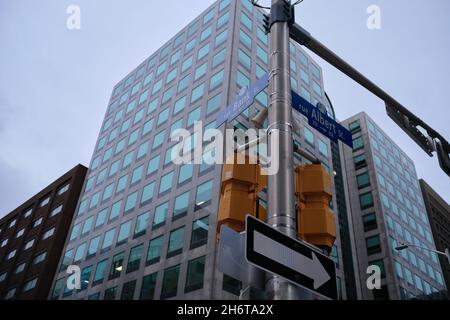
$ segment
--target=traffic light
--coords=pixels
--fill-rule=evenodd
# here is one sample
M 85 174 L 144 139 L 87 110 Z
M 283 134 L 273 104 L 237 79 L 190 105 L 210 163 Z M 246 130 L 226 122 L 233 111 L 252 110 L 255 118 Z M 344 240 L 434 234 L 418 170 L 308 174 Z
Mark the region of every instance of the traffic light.
M 259 204 L 258 193 L 264 189 L 267 183 L 267 177 L 261 175 L 261 168 L 259 164 L 252 164 L 257 161 L 247 155 L 239 153 L 235 153 L 227 161 L 223 166 L 222 173 L 221 191 L 218 217 L 217 234 L 218 239 L 221 225 L 226 225 L 236 231 L 241 232 L 245 230 L 245 218 L 248 213 L 263 221 L 266 221 L 266 211 L 264 207 Z
M 329 205 L 332 197 L 331 184 L 331 178 L 320 163 L 311 165 L 299 166 L 296 169 L 295 182 L 295 186 L 297 202 L 297 229 L 298 237 L 303 240 L 325 250 L 330 253 L 336 238 L 336 226 L 334 217 L 330 210 Z

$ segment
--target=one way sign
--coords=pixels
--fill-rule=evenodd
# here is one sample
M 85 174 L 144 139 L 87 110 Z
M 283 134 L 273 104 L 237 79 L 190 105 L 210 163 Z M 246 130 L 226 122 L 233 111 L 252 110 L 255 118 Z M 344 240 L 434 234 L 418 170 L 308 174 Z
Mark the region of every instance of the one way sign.
M 336 273 L 334 261 L 315 249 L 305 243 L 292 238 L 274 229 L 257 219 L 251 216 L 247 216 L 246 223 L 246 257 L 248 262 L 260 268 L 283 277 L 297 285 L 301 286 L 328 299 L 337 299 Z

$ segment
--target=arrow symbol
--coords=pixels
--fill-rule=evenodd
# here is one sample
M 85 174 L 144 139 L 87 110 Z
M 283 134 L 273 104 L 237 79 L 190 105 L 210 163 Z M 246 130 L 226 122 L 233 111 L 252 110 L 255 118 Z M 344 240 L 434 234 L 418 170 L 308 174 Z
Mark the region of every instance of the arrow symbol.
M 318 289 L 330 280 L 331 278 L 314 251 L 312 251 L 312 258 L 307 257 L 277 242 L 257 231 L 254 231 L 254 251 L 293 270 L 294 270 L 313 280 L 314 289 Z

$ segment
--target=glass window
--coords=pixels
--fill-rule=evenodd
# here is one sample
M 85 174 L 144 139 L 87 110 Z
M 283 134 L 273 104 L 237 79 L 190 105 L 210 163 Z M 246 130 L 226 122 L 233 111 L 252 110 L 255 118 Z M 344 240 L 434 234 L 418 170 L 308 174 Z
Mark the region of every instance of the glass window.
M 133 300 L 135 290 L 136 286 L 136 280 L 132 280 L 123 284 L 121 295 L 121 300 Z
M 239 49 L 238 54 L 239 63 L 240 63 L 246 68 L 250 70 L 251 70 L 251 66 L 252 62 L 250 57 L 243 51 Z
M 182 73 L 189 69 L 192 65 L 193 61 L 193 57 L 192 56 L 184 60 L 182 64 L 181 71 Z
M 116 202 L 112 205 L 110 214 L 109 221 L 112 221 L 119 217 L 121 210 L 122 200 Z
M 147 228 L 149 216 L 150 214 L 151 213 L 147 212 L 143 214 L 142 214 L 137 217 L 136 222 L 134 234 L 134 237 L 137 237 L 141 235 L 145 234 Z
M 221 106 L 221 94 L 219 94 L 208 100 L 207 105 L 207 115 L 208 115 L 219 109 Z
M 90 241 L 87 253 L 87 258 L 89 258 L 95 255 L 97 252 L 100 242 L 100 236 L 98 236 L 94 238 L 90 240 Z
M 167 258 L 177 255 L 181 253 L 183 248 L 185 231 L 184 227 L 179 228 L 179 229 L 172 231 L 170 235 L 168 249 Z
M 78 262 L 82 260 L 83 259 L 86 247 L 86 243 L 82 243 L 84 244 L 79 245 L 76 251 L 75 250 L 74 262 Z
M 192 103 L 198 100 L 203 97 L 204 91 L 204 84 L 202 84 L 193 89 L 191 96 L 191 103 Z
M 161 177 L 159 190 L 159 194 L 161 194 L 171 190 L 173 177 L 173 171 Z
M 205 265 L 205 256 L 203 256 L 190 261 L 189 260 L 187 272 L 185 289 L 185 293 L 201 289 L 203 288 L 203 284 Z
M 218 72 L 211 77 L 209 85 L 209 90 L 212 90 L 223 84 L 224 70 L 222 70 Z
M 210 201 L 212 196 L 213 188 L 213 180 L 211 180 L 207 182 L 202 184 L 197 187 L 196 200 L 196 206 L 199 207 L 209 204 Z
M 142 165 L 138 167 L 133 171 L 132 179 L 131 177 L 131 183 L 129 184 L 133 185 L 139 183 L 141 181 L 144 169 L 144 165 Z
M 251 50 L 252 46 L 252 40 L 244 31 L 240 30 L 240 34 L 239 38 L 241 43 L 247 47 L 247 48 Z M 224 32 L 226 32 L 225 30 Z
M 364 188 L 368 186 L 370 186 L 370 181 L 369 174 L 370 173 L 366 172 L 362 174 L 361 174 L 356 177 L 357 181 L 358 188 L 360 189 Z
M 314 134 L 309 128 L 305 127 L 304 126 L 304 131 L 305 141 L 309 144 L 313 146 L 314 146 L 315 142 L 315 139 Z
M 149 104 L 147 110 L 147 114 L 150 114 L 156 110 L 158 106 L 158 98 L 156 98 L 152 100 Z
M 205 63 L 201 65 L 197 68 L 195 72 L 194 81 L 196 81 L 205 75 L 207 70 L 207 64 L 205 61 Z
M 319 151 L 324 157 L 328 158 L 328 148 L 327 144 L 320 139 L 319 140 Z
M 161 297 L 161 299 L 164 299 L 171 298 L 177 295 L 178 281 L 180 269 L 179 265 L 165 269 L 164 274 L 162 286 Z
M 175 200 L 173 215 L 174 218 L 181 216 L 184 216 L 188 211 L 190 193 L 189 191 L 177 197 Z
M 215 39 L 215 47 L 217 47 L 221 45 L 227 40 L 228 34 L 228 30 L 224 30 L 224 31 L 217 35 Z
M 224 14 L 218 19 L 217 20 L 217 29 L 219 29 L 229 21 L 229 16 L 230 16 L 229 12 L 228 12 Z
M 140 300 L 153 300 L 155 291 L 157 277 L 157 273 L 153 273 L 153 274 L 148 275 L 143 278 L 142 283 L 140 296 Z
M 209 216 L 205 217 L 197 220 L 193 222 L 191 240 L 190 245 L 190 249 L 192 249 L 205 245 L 207 242 L 208 237 L 209 221 Z
M 112 244 L 114 238 L 115 232 L 115 228 L 112 229 L 106 232 L 104 237 L 102 246 L 102 250 L 106 250 L 110 248 Z
M 166 84 L 170 83 L 172 81 L 176 78 L 177 74 L 177 70 L 176 68 L 174 69 L 168 73 L 166 80 Z
M 151 175 L 152 174 L 158 170 L 159 168 L 160 158 L 160 154 L 149 161 L 149 163 L 147 171 L 147 176 Z
M 82 231 L 81 235 L 86 235 L 91 229 L 93 223 L 93 219 L 94 217 L 93 216 L 89 217 L 89 218 L 85 220 Z
M 165 203 L 160 205 L 155 209 L 155 213 L 153 223 L 153 228 L 163 225 L 167 216 L 168 210 L 168 202 Z
M 201 60 L 202 59 L 206 56 L 208 55 L 210 49 L 210 45 L 208 44 L 206 44 L 206 45 L 199 49 L 197 56 L 197 60 Z
M 373 230 L 377 228 L 377 222 L 375 213 L 369 213 L 371 214 L 364 215 L 363 218 L 364 231 L 367 232 Z
M 153 198 L 154 190 L 155 186 L 155 182 L 151 182 L 143 188 L 143 191 L 141 201 L 141 206 L 142 206 L 150 202 Z
M 128 175 L 126 175 L 122 177 L 118 180 L 118 183 L 116 189 L 116 193 L 119 193 L 125 190 L 126 187 L 128 182 Z
M 113 257 L 110 269 L 109 278 L 110 280 L 113 279 L 120 277 L 121 273 L 123 269 L 124 252 L 120 252 L 122 253 L 117 254 Z
M 353 140 L 353 149 L 354 151 L 359 150 L 363 148 L 364 148 L 364 142 L 362 137 L 359 137 Z
M 117 286 L 115 287 L 106 289 L 105 292 L 104 296 L 104 300 L 115 300 L 117 292 Z
M 139 269 L 141 258 L 143 250 L 143 244 L 140 245 L 135 247 L 130 250 L 130 253 L 127 266 L 127 273 L 135 271 Z
M 163 236 L 159 236 L 159 237 L 152 239 L 149 244 L 146 262 L 147 265 L 153 264 L 159 262 L 160 259 L 163 242 Z
M 200 121 L 202 108 L 200 107 L 196 108 L 196 109 L 189 113 L 188 118 L 187 127 L 193 126 L 195 121 Z
M 124 210 L 124 212 L 128 212 L 134 209 L 136 205 L 137 201 L 138 192 L 136 191 L 128 196 L 126 202 Z
M 163 144 L 165 136 L 165 131 L 161 131 L 163 132 L 158 133 L 154 138 L 152 149 L 155 149 L 159 147 Z
M 257 57 L 261 59 L 263 62 L 267 64 L 268 62 L 268 56 L 267 51 L 263 49 L 259 46 L 257 46 L 257 52 L 256 50 Z
M 368 255 L 370 255 L 381 252 L 381 247 L 380 240 L 378 235 L 368 238 L 366 238 L 366 246 Z
M 183 97 L 176 101 L 176 102 L 174 106 L 174 115 L 178 114 L 181 111 L 185 108 L 187 100 L 185 95 Z
M 214 55 L 212 64 L 213 68 L 217 66 L 225 61 L 226 53 L 226 48 L 222 50 L 221 51 Z
M 372 207 L 374 204 L 373 200 L 373 196 L 371 192 L 367 193 L 366 193 L 359 196 L 360 200 L 361 211 L 362 210 Z

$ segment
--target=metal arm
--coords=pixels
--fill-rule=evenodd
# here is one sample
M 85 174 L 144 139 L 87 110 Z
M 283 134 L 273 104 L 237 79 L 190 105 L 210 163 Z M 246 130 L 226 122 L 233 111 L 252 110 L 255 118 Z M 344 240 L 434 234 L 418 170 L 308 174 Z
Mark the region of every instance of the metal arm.
M 414 247 L 425 250 L 431 252 L 433 252 L 439 255 L 445 256 L 448 260 L 448 261 L 450 265 L 450 250 L 448 249 L 444 252 L 416 245 L 410 244 L 402 244 L 402 245 L 395 248 L 395 250 L 400 251 L 407 249 L 410 247 Z
M 306 47 L 358 83 L 381 99 L 385 102 L 387 114 L 395 122 L 430 156 L 433 157 L 433 152 L 437 152 L 441 168 L 446 174 L 450 176 L 450 145 L 446 139 L 423 121 L 412 113 L 392 97 L 337 55 L 316 39 L 307 31 L 296 23 L 290 26 L 290 35 L 293 40 Z M 425 131 L 427 135 L 422 132 Z

